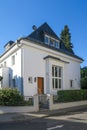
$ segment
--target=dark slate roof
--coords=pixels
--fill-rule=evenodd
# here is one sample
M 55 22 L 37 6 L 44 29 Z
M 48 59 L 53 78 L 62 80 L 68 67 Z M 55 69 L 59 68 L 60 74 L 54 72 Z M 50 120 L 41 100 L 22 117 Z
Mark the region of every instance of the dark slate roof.
M 62 42 L 61 40 L 55 33 L 47 23 L 46 22 L 43 24 L 29 35 L 27 37 L 23 38 L 31 41 L 36 43 L 34 44 L 38 44 L 47 48 L 53 49 L 54 50 L 65 54 L 70 56 L 74 57 L 83 61 L 83 59 L 79 57 L 72 52 L 68 50 Z M 44 42 L 44 34 L 46 34 L 60 41 L 60 48 L 56 48 L 49 45 L 46 45 Z
M 31 39 L 35 41 L 43 42 L 44 44 L 44 34 L 46 34 L 60 41 L 60 48 L 65 51 L 68 51 L 69 53 L 73 53 L 68 50 L 67 49 L 64 44 L 63 44 L 61 40 L 51 28 L 46 22 L 43 24 L 29 35 L 26 37 L 26 38 L 30 40 Z
M 45 33 L 53 37 L 54 38 L 58 39 L 59 41 L 59 38 L 58 37 L 48 24 L 46 22 L 43 24 L 33 32 L 28 36 L 26 37 L 28 38 L 32 38 L 38 40 L 42 42 L 44 42 L 44 33 Z

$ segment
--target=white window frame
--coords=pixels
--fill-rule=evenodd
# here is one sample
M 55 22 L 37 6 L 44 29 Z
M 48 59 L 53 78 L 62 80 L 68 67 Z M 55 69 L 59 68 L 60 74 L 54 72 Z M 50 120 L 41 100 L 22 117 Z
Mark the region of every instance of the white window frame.
M 60 48 L 60 42 L 54 38 L 51 37 L 47 35 L 45 35 L 44 38 L 45 45 L 46 44 L 56 48 Z M 52 42 L 50 41 L 53 41 L 53 44 L 51 44 Z M 47 39 L 49 40 L 46 40 Z
M 64 81 L 62 80 L 63 79 L 63 74 L 62 74 L 63 73 L 63 68 L 61 66 L 52 65 L 52 88 L 54 91 L 55 89 L 62 89 L 62 85 L 63 83 L 62 82 Z M 60 70 L 61 70 L 61 71 Z M 60 71 L 60 72 L 59 72 Z M 57 84 L 56 84 L 57 83 Z

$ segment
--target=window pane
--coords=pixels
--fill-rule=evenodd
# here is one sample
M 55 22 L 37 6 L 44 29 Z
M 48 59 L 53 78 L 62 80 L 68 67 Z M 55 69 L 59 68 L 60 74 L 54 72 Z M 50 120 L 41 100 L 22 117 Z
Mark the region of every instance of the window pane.
M 57 67 L 55 65 L 55 77 L 57 77 Z
M 52 80 L 52 87 L 55 88 L 54 85 L 54 77 Z
M 58 48 L 59 48 L 59 43 L 57 42 L 55 42 L 55 47 Z
M 50 46 L 54 46 L 54 40 L 50 39 Z
M 59 79 L 59 88 L 61 88 L 61 79 Z
M 46 35 L 45 37 L 45 43 L 48 44 L 49 43 L 49 39 Z
M 59 77 L 61 77 L 61 67 L 59 67 Z
M 54 78 L 54 66 L 52 66 L 52 75 Z
M 58 88 L 58 79 L 55 79 L 55 88 Z

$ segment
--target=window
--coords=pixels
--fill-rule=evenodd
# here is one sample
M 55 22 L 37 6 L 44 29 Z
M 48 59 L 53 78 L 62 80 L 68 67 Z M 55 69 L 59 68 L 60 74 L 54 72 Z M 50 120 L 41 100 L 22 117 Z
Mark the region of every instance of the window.
M 6 60 L 4 63 L 4 67 L 6 67 Z
M 28 77 L 28 82 L 30 83 L 34 82 L 32 80 L 32 77 Z
M 45 44 L 47 44 L 56 48 L 57 48 L 61 47 L 59 45 L 59 41 L 49 36 L 45 35 L 44 40 Z
M 48 44 L 49 44 L 49 37 L 45 36 L 45 43 Z
M 13 54 L 12 59 L 12 65 L 16 64 L 15 63 L 15 56 Z
M 62 67 L 56 66 L 53 65 L 52 68 L 52 85 L 53 89 L 61 89 L 62 85 Z
M 1 64 L 1 67 L 3 67 L 3 64 Z
M 72 89 L 73 85 L 73 80 L 70 80 L 70 86 Z
M 58 48 L 59 48 L 59 42 L 55 41 L 55 47 Z

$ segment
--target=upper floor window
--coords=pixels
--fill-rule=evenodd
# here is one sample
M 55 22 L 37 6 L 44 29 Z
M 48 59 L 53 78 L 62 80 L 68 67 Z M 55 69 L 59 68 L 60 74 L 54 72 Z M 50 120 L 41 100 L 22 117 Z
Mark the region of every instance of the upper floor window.
M 11 60 L 13 61 L 11 61 L 13 66 L 15 63 L 15 55 L 13 55 Z
M 4 67 L 6 67 L 7 66 L 6 61 L 4 63 Z
M 3 67 L 3 64 L 1 64 L 0 67 Z
M 45 44 L 47 44 L 56 48 L 57 48 L 61 47 L 59 45 L 59 41 L 49 36 L 45 35 Z
M 49 39 L 46 35 L 45 37 L 45 43 L 48 44 L 49 44 Z

